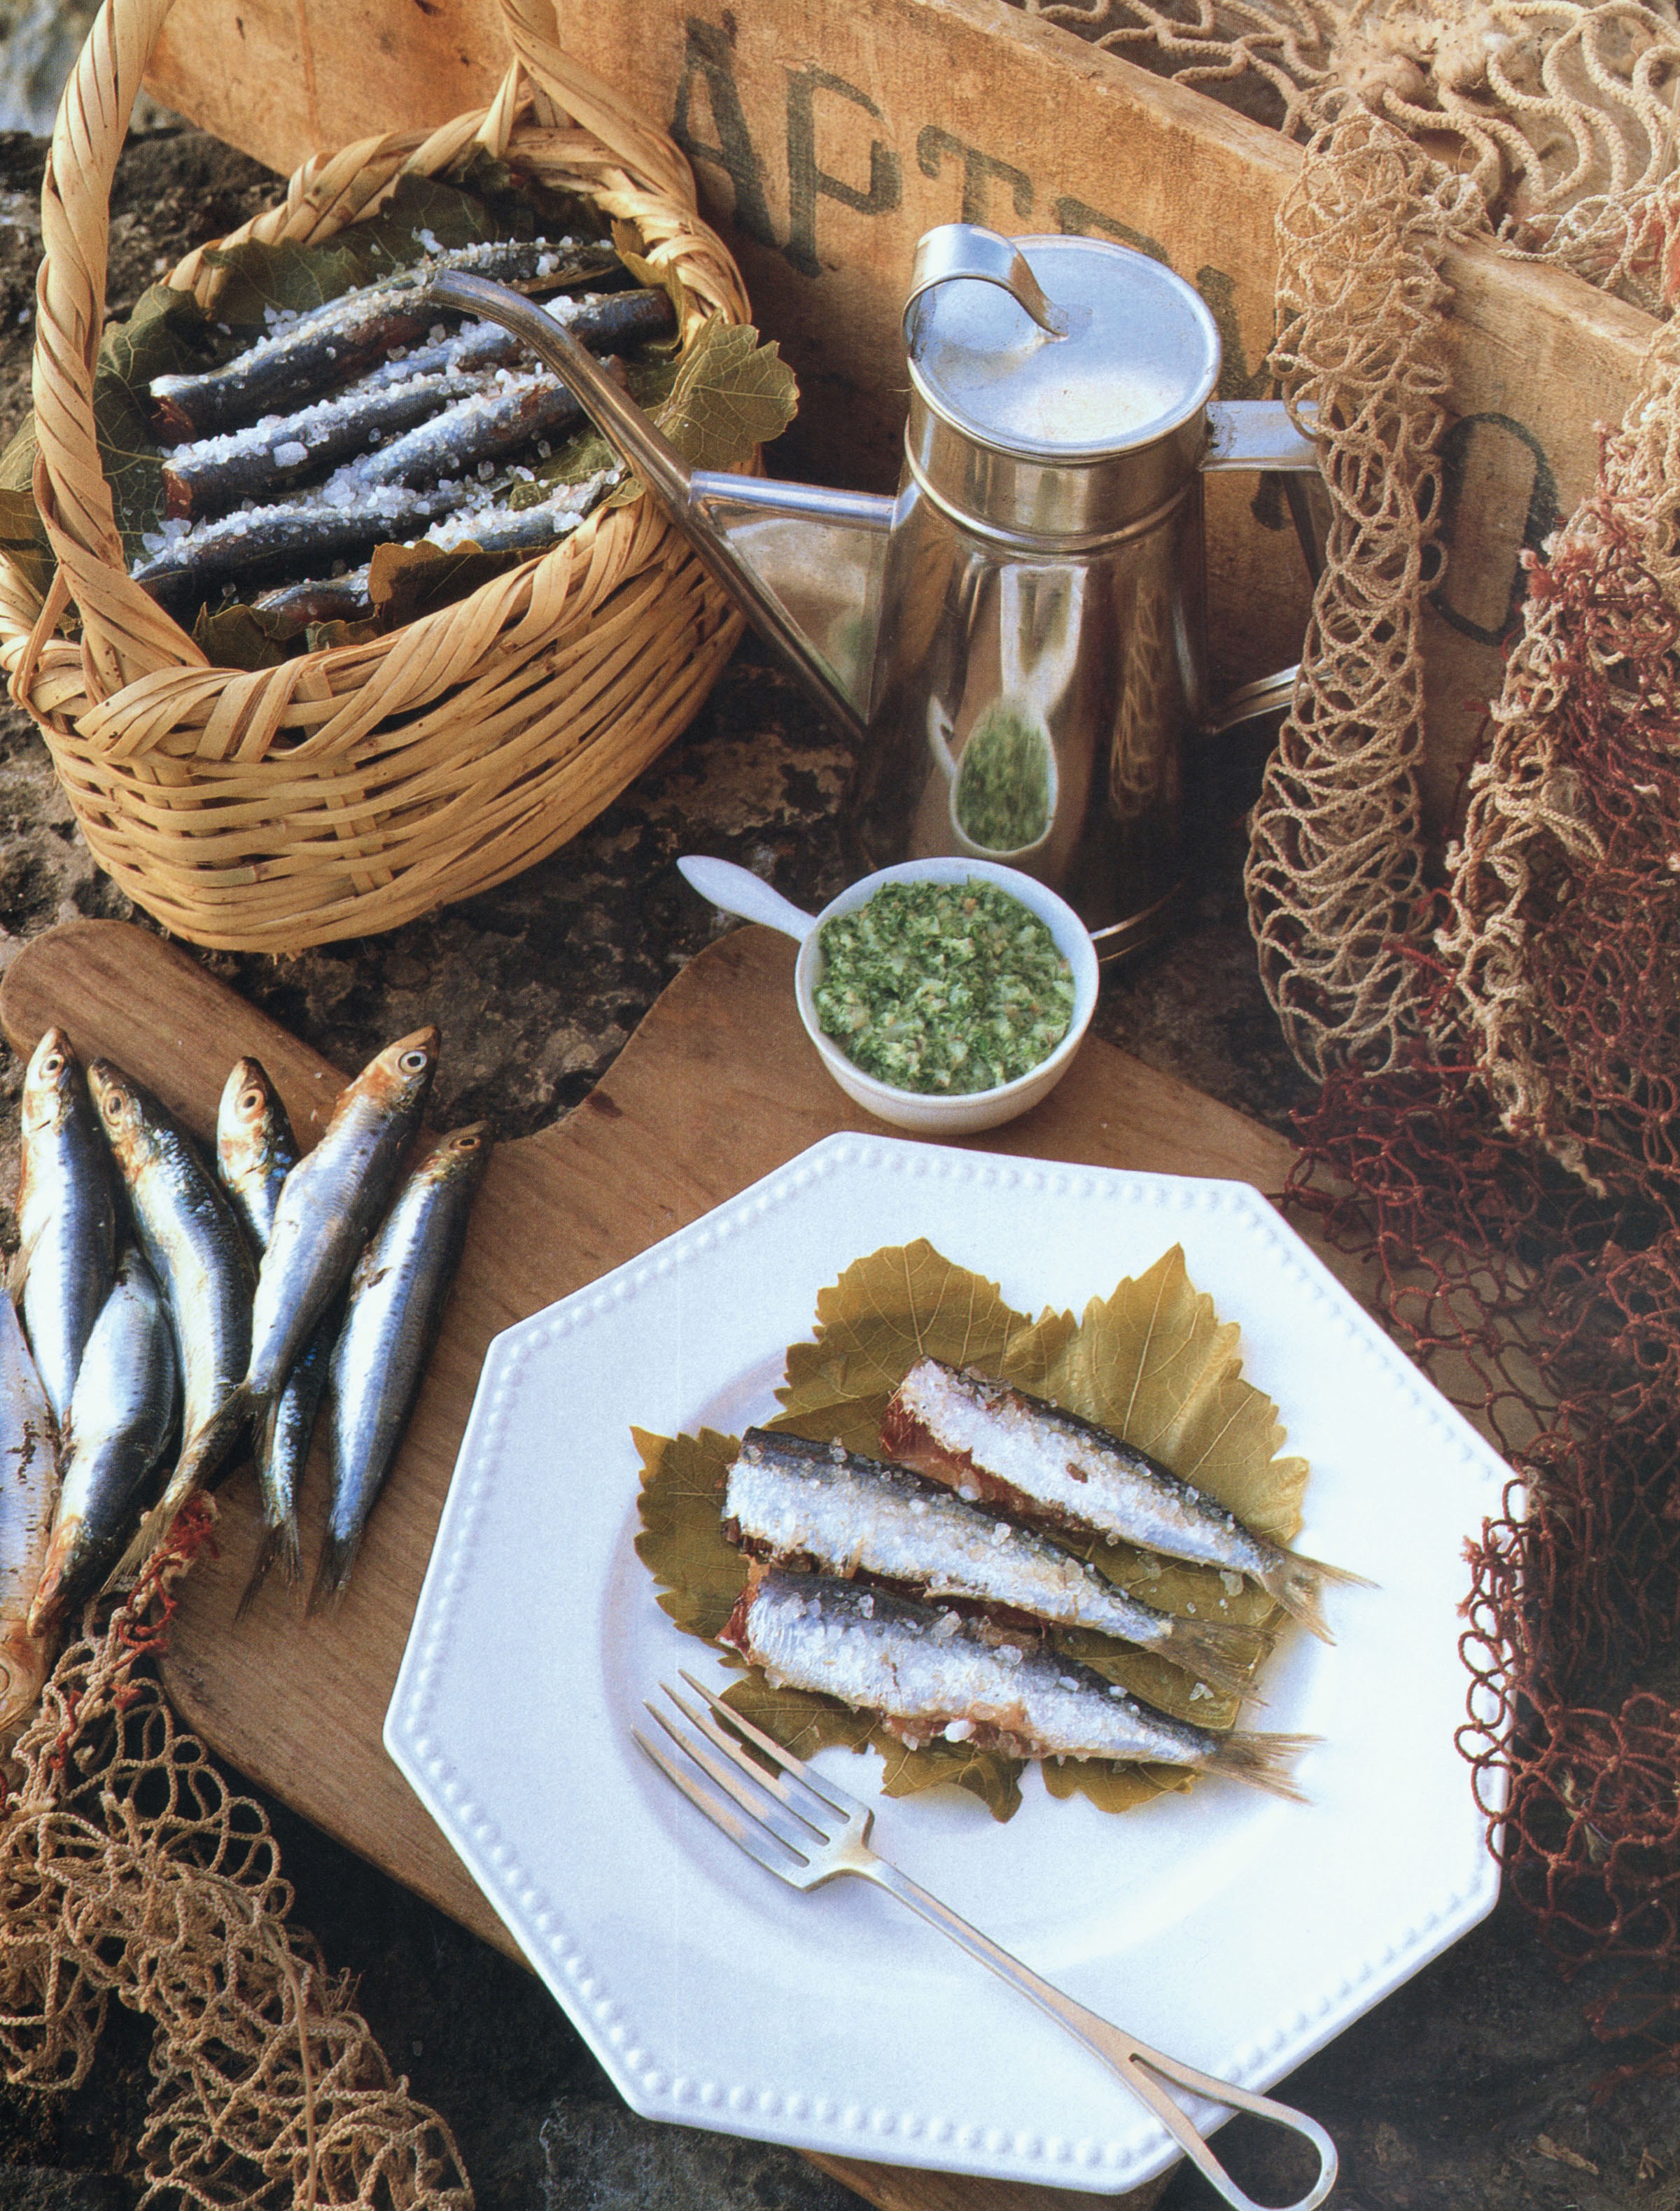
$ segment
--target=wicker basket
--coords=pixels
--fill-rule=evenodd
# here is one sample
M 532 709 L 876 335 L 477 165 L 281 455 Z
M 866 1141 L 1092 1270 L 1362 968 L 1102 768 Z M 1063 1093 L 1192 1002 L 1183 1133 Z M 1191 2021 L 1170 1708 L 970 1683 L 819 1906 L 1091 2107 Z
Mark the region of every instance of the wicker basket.
M 39 451 L 33 489 L 58 564 L 45 603 L 12 566 L 0 560 L 0 654 L 15 698 L 38 723 L 95 857 L 129 895 L 172 931 L 208 948 L 276 952 L 380 930 L 487 888 L 551 852 L 595 816 L 691 719 L 739 634 L 739 620 L 647 498 L 594 514 L 572 537 L 457 603 L 379 639 L 249 673 L 218 668 L 128 575 L 96 447 L 90 394 L 103 314 L 110 183 L 145 64 L 171 0 L 106 0 L 63 96 L 45 179 L 33 390 Z M 676 148 L 557 48 L 549 0 L 503 0 L 514 61 L 492 105 L 427 134 L 384 134 L 304 164 L 278 205 L 226 239 L 318 241 L 377 211 L 401 172 L 439 173 L 477 145 L 637 226 L 652 257 L 676 281 L 684 332 L 713 311 L 745 321 L 745 293 L 729 252 L 697 217 L 691 173 Z M 209 307 L 222 279 L 198 250 L 167 280 Z

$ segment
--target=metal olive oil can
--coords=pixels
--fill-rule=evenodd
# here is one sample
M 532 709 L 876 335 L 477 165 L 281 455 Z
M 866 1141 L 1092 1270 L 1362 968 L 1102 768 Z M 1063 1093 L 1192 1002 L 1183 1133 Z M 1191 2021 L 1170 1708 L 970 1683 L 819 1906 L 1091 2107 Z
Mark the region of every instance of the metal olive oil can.
M 926 233 L 917 250 L 904 318 L 910 397 L 901 486 L 895 500 L 691 469 L 596 362 L 537 308 L 500 287 L 452 271 L 434 285 L 439 299 L 506 323 L 553 366 L 805 686 L 859 743 L 852 827 L 870 866 L 936 855 L 983 858 L 1022 869 L 1060 892 L 1113 956 L 1142 947 L 1170 927 L 1184 879 L 1184 741 L 1287 700 L 1293 669 L 1246 689 L 1211 714 L 1207 700 L 1202 476 L 1211 468 L 1316 472 L 1316 451 L 1276 403 L 1215 403 L 1221 348 L 1213 318 L 1194 289 L 1158 262 L 1120 245 L 1074 235 L 1006 239 L 975 226 L 949 225 Z

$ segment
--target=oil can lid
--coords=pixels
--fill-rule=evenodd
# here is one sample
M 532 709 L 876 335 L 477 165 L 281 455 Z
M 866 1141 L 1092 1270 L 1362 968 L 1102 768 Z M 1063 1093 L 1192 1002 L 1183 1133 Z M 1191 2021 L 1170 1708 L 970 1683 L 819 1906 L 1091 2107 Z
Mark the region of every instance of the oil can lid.
M 1137 451 L 1180 427 L 1206 403 L 1218 380 L 1222 348 L 1213 318 L 1195 289 L 1161 263 L 1122 245 L 1076 235 L 1041 235 L 1009 240 L 974 226 L 951 225 L 926 235 L 920 245 L 904 323 L 911 374 L 924 399 L 947 421 L 989 447 L 1044 461 L 1089 461 Z M 1059 333 L 1034 318 L 1046 301 Z

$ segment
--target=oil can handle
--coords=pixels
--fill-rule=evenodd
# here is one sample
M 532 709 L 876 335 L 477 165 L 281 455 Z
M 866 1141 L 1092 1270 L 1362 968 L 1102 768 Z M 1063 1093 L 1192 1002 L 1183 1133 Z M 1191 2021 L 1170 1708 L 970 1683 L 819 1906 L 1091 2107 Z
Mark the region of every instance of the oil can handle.
M 959 279 L 985 281 L 1008 291 L 1037 325 L 1052 338 L 1069 335 L 1070 317 L 1046 298 L 1021 252 L 1010 240 L 981 226 L 959 223 L 939 226 L 924 234 L 917 246 L 902 315 L 907 346 L 912 346 L 911 312 L 922 295 L 939 284 Z

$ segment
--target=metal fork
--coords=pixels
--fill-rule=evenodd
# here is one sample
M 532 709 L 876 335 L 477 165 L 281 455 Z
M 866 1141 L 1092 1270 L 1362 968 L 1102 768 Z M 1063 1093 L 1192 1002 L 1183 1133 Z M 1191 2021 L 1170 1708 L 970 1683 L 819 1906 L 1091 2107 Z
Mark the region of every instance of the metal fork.
M 659 1686 L 694 1732 L 687 1735 L 651 1703 L 645 1707 L 684 1757 L 682 1763 L 634 1729 L 637 1745 L 695 1806 L 755 1862 L 797 1889 L 812 1889 L 839 1875 L 853 1874 L 888 1891 L 1024 1995 L 1107 2064 L 1161 2122 L 1205 2177 L 1236 2211 L 1265 2211 L 1226 2172 L 1198 2129 L 1161 2082 L 1274 2122 L 1303 2136 L 1319 2153 L 1319 2176 L 1307 2195 L 1280 2211 L 1313 2211 L 1328 2196 L 1337 2178 L 1337 2155 L 1331 2137 L 1317 2122 L 1284 2105 L 1195 2069 L 1147 2045 L 1077 2003 L 990 1940 L 868 1845 L 873 1811 L 830 1779 L 816 1772 L 683 1670 L 680 1677 L 701 1701 L 697 1707 L 665 1682 Z

